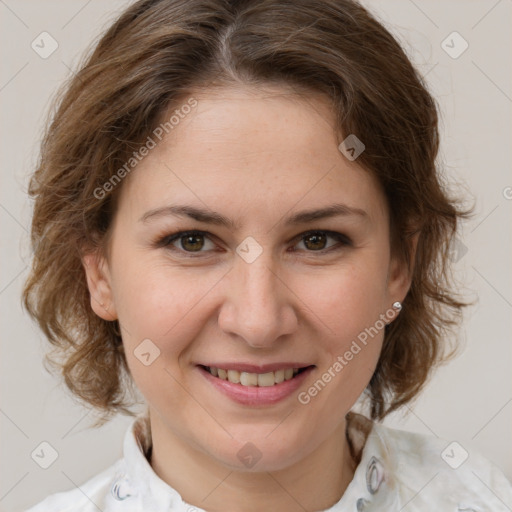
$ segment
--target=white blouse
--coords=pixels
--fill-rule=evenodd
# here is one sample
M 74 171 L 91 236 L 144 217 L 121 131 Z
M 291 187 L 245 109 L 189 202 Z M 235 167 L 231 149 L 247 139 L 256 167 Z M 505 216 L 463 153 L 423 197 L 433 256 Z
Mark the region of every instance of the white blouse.
M 351 433 L 365 431 L 359 441 L 362 448 L 357 456 L 360 460 L 352 480 L 340 500 L 324 512 L 399 512 L 485 512 L 512 511 L 512 486 L 500 470 L 489 461 L 474 451 L 469 452 L 457 442 L 447 442 L 437 438 L 393 429 L 370 421 L 358 414 L 351 413 L 347 416 L 349 428 L 347 432 L 354 447 L 357 443 Z M 133 420 L 124 437 L 124 456 L 111 466 L 76 489 L 51 495 L 26 512 L 204 512 L 204 510 L 184 502 L 179 493 L 156 475 L 146 457 L 152 445 L 148 417 L 144 415 Z

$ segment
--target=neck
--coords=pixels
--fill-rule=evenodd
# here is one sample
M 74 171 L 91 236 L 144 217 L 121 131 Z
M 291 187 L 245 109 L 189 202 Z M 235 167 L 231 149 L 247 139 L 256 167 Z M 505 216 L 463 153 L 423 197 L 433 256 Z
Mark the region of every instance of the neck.
M 292 512 L 308 510 L 324 510 L 338 502 L 353 477 L 356 464 L 351 458 L 345 433 L 346 422 L 342 423 L 328 438 L 309 455 L 287 468 L 277 471 L 248 472 L 234 470 L 193 447 L 166 427 L 156 414 L 151 416 L 151 431 L 153 443 L 151 465 L 156 474 L 164 481 L 177 490 L 185 502 L 211 512 L 222 512 L 233 510 L 240 512 L 258 512 L 262 510 L 279 510 L 283 512 Z

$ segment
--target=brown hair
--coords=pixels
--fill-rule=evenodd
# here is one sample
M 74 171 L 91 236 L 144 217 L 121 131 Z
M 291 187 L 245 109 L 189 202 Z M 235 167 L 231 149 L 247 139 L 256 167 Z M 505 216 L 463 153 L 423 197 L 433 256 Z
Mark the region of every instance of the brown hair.
M 411 288 L 398 318 L 386 328 L 382 354 L 366 391 L 371 401 L 370 416 L 377 420 L 415 398 L 434 366 L 446 357 L 446 334 L 460 316 L 462 304 L 453 293 L 449 273 L 449 252 L 459 218 L 466 215 L 444 191 L 436 164 L 439 143 L 437 108 L 425 85 L 394 37 L 359 4 L 351 0 L 140 0 L 129 7 L 103 36 L 90 56 L 60 93 L 42 143 L 39 164 L 30 182 L 29 193 L 35 200 L 31 236 L 35 257 L 23 294 L 24 304 L 55 348 L 60 360 L 45 359 L 60 370 L 72 394 L 104 413 L 102 423 L 114 412 L 132 414 L 126 392 L 131 382 L 117 323 L 104 321 L 93 313 L 81 258 L 84 246 L 104 250 L 121 184 L 98 200 L 95 190 L 107 183 L 155 129 L 163 113 L 192 91 L 220 85 L 287 85 L 310 94 L 320 93 L 330 100 L 340 133 L 356 135 L 366 146 L 357 163 L 376 176 L 383 188 L 390 208 L 391 247 L 395 255 L 409 261 L 412 235 L 420 231 Z

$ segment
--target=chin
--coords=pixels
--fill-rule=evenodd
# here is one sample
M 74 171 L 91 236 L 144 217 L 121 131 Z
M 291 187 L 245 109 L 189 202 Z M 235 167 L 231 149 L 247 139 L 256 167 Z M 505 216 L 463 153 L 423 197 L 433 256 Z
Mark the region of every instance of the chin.
M 211 455 L 222 464 L 237 471 L 262 472 L 283 470 L 301 460 L 305 455 L 304 436 L 292 435 L 283 425 L 275 430 L 283 428 L 279 435 L 272 431 L 276 426 L 265 425 L 258 427 L 244 425 L 241 433 L 235 429 L 229 430 L 233 435 L 234 439 L 227 443 L 223 440 L 217 445 L 215 450 L 209 450 Z

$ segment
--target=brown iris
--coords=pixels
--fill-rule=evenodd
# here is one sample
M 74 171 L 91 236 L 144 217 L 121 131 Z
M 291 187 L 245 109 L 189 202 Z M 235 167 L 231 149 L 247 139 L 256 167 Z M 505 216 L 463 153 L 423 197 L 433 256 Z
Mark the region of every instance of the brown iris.
M 326 235 L 321 233 L 313 233 L 308 235 L 303 238 L 305 245 L 309 249 L 320 250 L 325 248 L 326 239 Z M 307 244 L 308 240 L 312 242 L 312 246 Z
M 198 234 L 194 235 L 192 234 L 190 235 L 186 235 L 181 237 L 182 243 L 183 248 L 189 251 L 194 252 L 200 251 L 204 245 L 204 239 L 203 235 Z

